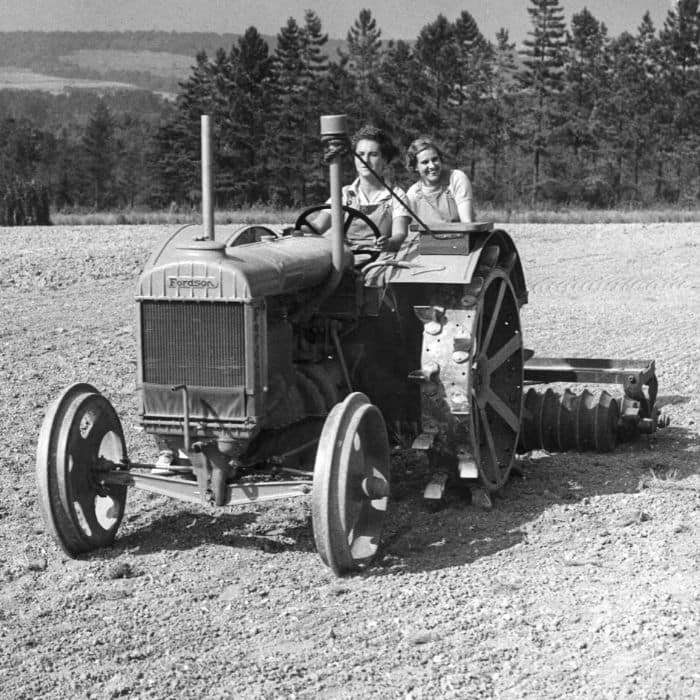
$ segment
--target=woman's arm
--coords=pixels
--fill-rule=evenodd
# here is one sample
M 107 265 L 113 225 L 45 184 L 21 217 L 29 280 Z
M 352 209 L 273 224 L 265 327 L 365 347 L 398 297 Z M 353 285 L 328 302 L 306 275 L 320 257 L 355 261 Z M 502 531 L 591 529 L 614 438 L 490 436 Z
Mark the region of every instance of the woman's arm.
M 472 222 L 474 219 L 472 189 L 471 184 L 467 176 L 463 171 L 456 169 L 452 171 L 450 178 L 450 187 L 458 210 L 460 221 L 465 222 Z
M 398 251 L 407 235 L 410 218 L 409 216 L 398 216 L 392 219 L 392 226 L 391 237 L 384 239 L 386 241 L 382 246 L 381 239 L 380 240 L 380 247 L 387 251 L 392 252 Z
M 392 221 L 391 234 L 378 240 L 378 244 L 382 249 L 391 252 L 397 252 L 408 235 L 408 229 L 411 218 L 410 213 L 403 203 L 407 201 L 407 194 L 399 187 L 394 187 L 393 191 L 400 201 L 392 197 L 391 203 Z
M 314 233 L 322 234 L 330 228 L 331 224 L 331 216 L 330 211 L 320 210 L 309 226 L 309 230 Z M 311 228 L 313 225 L 313 231 Z

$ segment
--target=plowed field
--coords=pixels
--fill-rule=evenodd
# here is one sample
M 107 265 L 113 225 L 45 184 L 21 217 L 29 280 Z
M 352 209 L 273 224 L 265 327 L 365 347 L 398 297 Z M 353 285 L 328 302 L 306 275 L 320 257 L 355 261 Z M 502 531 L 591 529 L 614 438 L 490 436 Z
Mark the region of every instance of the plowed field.
M 0 229 L 0 430 L 0 698 L 477 698 L 696 698 L 700 696 L 700 227 L 694 223 L 643 225 L 519 225 L 508 227 L 520 251 L 530 295 L 521 315 L 526 345 L 541 355 L 656 359 L 660 401 L 671 426 L 608 454 L 532 452 L 521 460 L 523 476 L 511 479 L 490 512 L 450 496 L 446 508 L 435 513 L 424 508 L 420 496 L 426 476 L 422 461 L 409 451 L 397 451 L 393 463 L 393 497 L 377 564 L 361 575 L 335 580 L 315 553 L 307 500 L 215 510 L 130 491 L 125 516 L 114 547 L 77 560 L 68 559 L 48 536 L 38 510 L 34 466 L 37 437 L 47 404 L 67 385 L 81 380 L 95 385 L 112 401 L 123 423 L 132 461 L 152 461 L 157 453 L 149 437 L 138 431 L 135 396 L 134 287 L 139 272 L 165 227 Z

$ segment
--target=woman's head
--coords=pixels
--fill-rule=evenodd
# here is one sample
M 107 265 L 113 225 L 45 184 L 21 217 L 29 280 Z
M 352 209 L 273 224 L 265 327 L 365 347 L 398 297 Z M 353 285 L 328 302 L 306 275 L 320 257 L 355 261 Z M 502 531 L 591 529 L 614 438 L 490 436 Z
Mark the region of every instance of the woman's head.
M 398 154 L 398 149 L 386 132 L 379 128 L 371 125 L 366 125 L 361 128 L 353 135 L 352 142 L 353 153 L 357 150 L 358 143 L 362 140 L 374 141 L 377 145 L 380 152 L 384 160 L 388 163 L 392 161 Z
M 422 181 L 432 184 L 439 182 L 443 168 L 443 153 L 437 144 L 430 138 L 426 136 L 421 136 L 413 141 L 407 149 L 406 158 L 406 165 L 408 169 L 417 172 Z
M 358 130 L 353 136 L 352 141 L 353 152 L 359 155 L 363 160 L 367 162 L 374 171 L 381 175 L 388 163 L 396 157 L 398 150 L 388 135 L 383 130 L 376 127 L 367 125 Z M 371 174 L 357 157 L 354 162 L 359 176 Z

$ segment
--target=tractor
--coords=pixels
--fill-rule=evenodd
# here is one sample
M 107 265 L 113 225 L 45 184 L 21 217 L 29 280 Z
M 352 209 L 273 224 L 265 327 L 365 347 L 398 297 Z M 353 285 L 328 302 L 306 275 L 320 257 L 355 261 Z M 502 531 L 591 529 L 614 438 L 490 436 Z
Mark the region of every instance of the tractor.
M 344 115 L 321 116 L 321 139 L 329 169 L 330 204 L 304 210 L 293 226 L 249 225 L 215 236 L 211 186 L 211 144 L 209 118 L 202 117 L 202 225 L 186 225 L 169 235 L 153 253 L 137 283 L 137 393 L 141 426 L 155 438 L 159 456 L 150 464 L 130 462 L 120 420 L 108 399 L 94 386 L 80 382 L 67 388 L 49 407 L 39 435 L 36 465 L 40 505 L 47 527 L 64 551 L 73 558 L 113 543 L 124 513 L 128 488 L 133 487 L 188 502 L 226 506 L 310 496 L 314 539 L 320 558 L 337 575 L 367 568 L 377 553 L 391 491 L 391 440 L 409 435 L 411 448 L 427 453 L 431 474 L 423 495 L 429 503 L 440 503 L 449 484 L 492 495 L 506 483 L 519 453 L 532 450 L 613 449 L 618 438 L 656 430 L 659 420 L 655 405 L 657 385 L 653 361 L 535 357 L 524 345 L 519 312 L 528 297 L 520 256 L 509 234 L 488 223 L 413 224 L 405 247 L 394 260 L 379 259 L 377 249 L 350 250 L 344 232 L 358 218 L 379 233 L 360 211 L 341 204 L 341 165 L 350 151 Z M 615 383 L 624 387 L 621 400 L 603 393 L 543 390 L 533 386 L 558 382 Z M 328 234 L 313 232 L 313 212 L 328 205 L 332 223 Z

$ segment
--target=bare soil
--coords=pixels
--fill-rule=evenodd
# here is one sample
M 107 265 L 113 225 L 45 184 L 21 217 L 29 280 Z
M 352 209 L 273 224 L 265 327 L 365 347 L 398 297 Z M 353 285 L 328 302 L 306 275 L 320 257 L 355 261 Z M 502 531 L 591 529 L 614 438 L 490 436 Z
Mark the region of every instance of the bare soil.
M 123 422 L 132 461 L 153 461 L 157 452 L 149 437 L 137 429 L 133 289 L 139 271 L 165 227 L 0 229 L 0 428 L 0 696 L 4 698 L 273 698 L 526 698 L 695 698 L 700 696 L 700 441 L 698 433 L 700 377 L 700 241 L 696 224 L 519 225 L 508 228 L 521 253 L 531 301 L 521 312 L 526 345 L 542 355 L 656 359 L 663 411 L 671 426 L 608 454 L 532 452 L 521 460 L 523 476 L 511 479 L 490 512 L 450 496 L 446 509 L 428 513 L 420 499 L 426 476 L 423 462 L 410 451 L 397 451 L 393 463 L 393 497 L 377 564 L 361 575 L 336 580 L 315 554 L 308 501 L 284 501 L 262 506 L 216 509 L 130 491 L 125 518 L 114 547 L 78 560 L 68 559 L 47 535 L 37 505 L 34 465 L 37 436 L 46 407 L 66 385 L 82 380 L 96 385 L 113 403 Z

